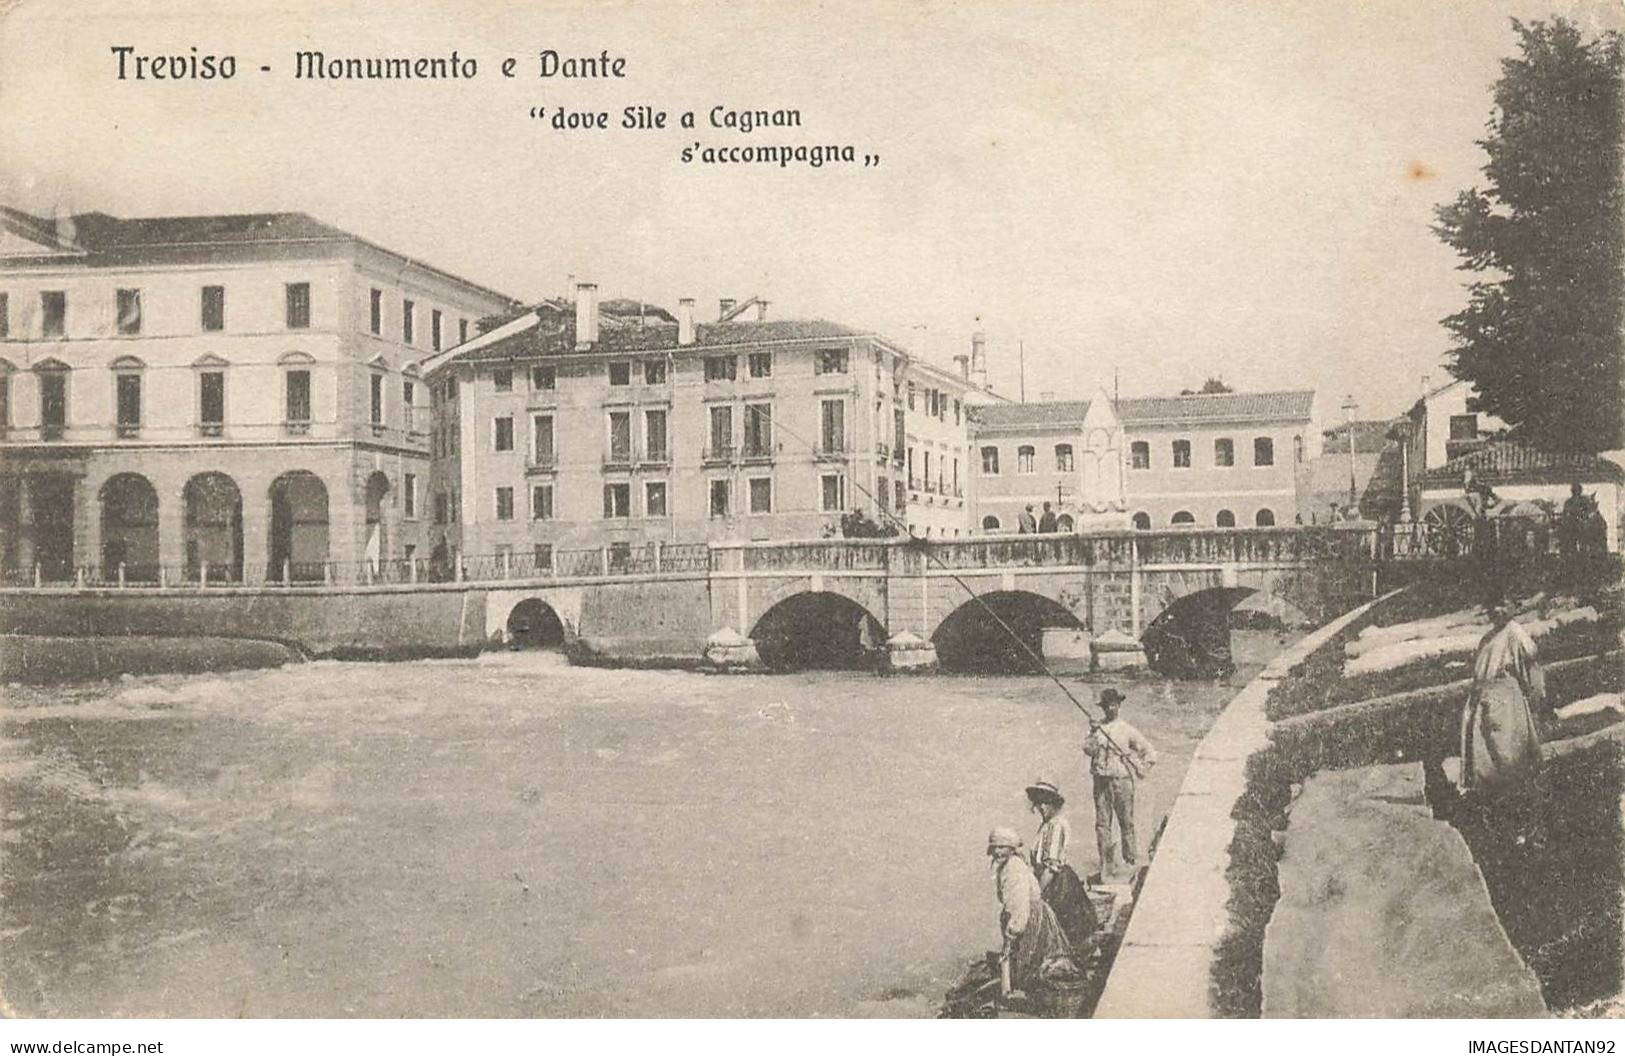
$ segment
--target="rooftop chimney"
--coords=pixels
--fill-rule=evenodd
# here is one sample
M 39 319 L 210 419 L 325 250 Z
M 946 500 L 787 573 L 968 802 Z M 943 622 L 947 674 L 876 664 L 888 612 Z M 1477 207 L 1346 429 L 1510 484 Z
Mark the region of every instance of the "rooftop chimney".
M 695 298 L 679 298 L 677 311 L 678 327 L 678 346 L 684 346 L 693 345 L 695 338 L 694 313 Z
M 719 302 L 719 321 L 726 319 L 730 312 L 732 312 L 736 304 L 736 299 L 732 298 L 722 298 Z
M 599 334 L 599 322 L 596 284 L 590 283 L 577 283 L 575 306 L 576 317 L 575 332 L 577 348 L 589 347 L 597 343 Z
M 970 375 L 970 356 L 966 354 L 960 354 L 953 357 L 955 363 L 958 369 L 958 373 L 962 379 L 968 380 Z
M 972 334 L 972 350 L 970 360 L 970 371 L 973 382 L 980 387 L 987 388 L 986 336 L 984 332 L 978 331 Z
M 766 321 L 768 302 L 764 300 L 758 299 L 757 304 L 757 321 Z

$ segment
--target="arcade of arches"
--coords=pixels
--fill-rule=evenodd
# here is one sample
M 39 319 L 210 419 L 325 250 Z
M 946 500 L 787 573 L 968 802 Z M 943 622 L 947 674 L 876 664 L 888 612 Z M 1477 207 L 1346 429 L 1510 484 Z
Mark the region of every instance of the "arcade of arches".
M 322 581 L 330 562 L 385 561 L 412 554 L 415 531 L 402 531 L 396 484 L 399 474 L 372 468 L 359 473 L 345 461 L 283 471 L 239 460 L 221 459 L 228 468 L 193 471 L 156 459 L 139 468 L 105 467 L 93 459 L 22 465 L 0 477 L 0 569 L 12 576 L 60 583 L 81 576 L 134 583 L 179 582 L 301 582 Z

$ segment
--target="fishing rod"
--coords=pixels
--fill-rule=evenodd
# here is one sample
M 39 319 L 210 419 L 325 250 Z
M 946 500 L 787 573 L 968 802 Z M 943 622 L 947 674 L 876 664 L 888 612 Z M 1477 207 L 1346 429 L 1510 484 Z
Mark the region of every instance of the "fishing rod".
M 928 540 L 914 535 L 907 524 L 898 518 L 879 501 L 874 494 L 853 478 L 853 487 L 873 502 L 883 518 L 915 544 L 928 562 L 933 562 L 962 588 L 1031 659 L 1085 718 L 1089 725 L 1091 733 L 1097 733 L 1105 739 L 1107 747 L 1128 762 L 1130 757 L 1062 680 L 1051 671 L 1039 653 L 1035 650 L 960 576 L 949 566 L 931 554 Z M 817 453 L 818 447 L 789 427 L 774 421 L 774 426 L 812 452 Z

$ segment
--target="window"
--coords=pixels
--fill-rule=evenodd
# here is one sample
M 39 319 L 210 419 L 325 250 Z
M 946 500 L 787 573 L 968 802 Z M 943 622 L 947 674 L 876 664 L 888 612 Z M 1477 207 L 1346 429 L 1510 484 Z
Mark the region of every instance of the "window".
M 1235 517 L 1232 511 L 1226 509 L 1222 509 L 1217 513 L 1215 521 L 1217 527 L 1224 528 L 1231 528 L 1235 527 Z
M 960 460 L 957 454 L 952 461 L 952 481 L 953 491 L 956 496 L 960 494 L 960 479 L 959 474 Z
M 409 520 L 415 520 L 417 516 L 417 478 L 415 474 L 407 473 L 403 475 L 403 516 Z
M 141 331 L 142 314 L 141 309 L 141 294 L 139 289 L 117 289 L 116 294 L 116 325 L 117 333 L 123 335 L 138 335 Z
M 667 384 L 667 362 L 663 359 L 648 359 L 643 362 L 644 381 L 646 385 L 655 386 Z
M 374 335 L 381 335 L 382 327 L 382 307 L 383 291 L 373 287 L 370 291 L 369 322 L 369 331 Z
M 1260 527 L 1270 527 L 1276 524 L 1275 516 L 1269 508 L 1259 509 L 1255 517 L 1255 524 Z
M 748 373 L 751 378 L 766 378 L 772 376 L 772 352 L 755 352 L 748 355 Z
M 914 382 L 910 381 L 907 386 L 907 408 L 914 411 L 916 400 L 916 387 Z
M 915 470 L 916 456 L 916 449 L 910 446 L 907 451 L 907 478 L 909 488 L 913 489 L 918 487 L 917 479 Z
M 645 485 L 645 517 L 668 517 L 667 496 L 667 484 L 663 481 L 647 481 Z
M 404 299 L 402 303 L 402 342 L 409 345 L 413 343 L 415 338 L 415 302 L 409 299 Z
M 893 445 L 894 459 L 900 459 L 902 453 L 906 447 L 906 421 L 905 412 L 897 408 L 894 412 L 894 432 Z
M 772 412 L 771 403 L 746 404 L 744 412 L 744 457 L 769 457 L 773 452 L 772 425 Z
M 531 514 L 533 520 L 551 520 L 554 516 L 554 486 L 550 484 L 533 485 L 532 491 Z
M 513 370 L 508 368 L 493 370 L 493 383 L 496 392 L 503 393 L 513 392 Z
M 435 524 L 445 525 L 448 520 L 449 498 L 446 492 L 442 490 L 437 492 L 435 496 Z
M 117 416 L 117 432 L 119 436 L 132 436 L 138 433 L 141 425 L 142 399 L 142 377 L 138 371 L 124 370 L 116 374 Z
M 66 427 L 67 411 L 67 372 L 63 370 L 39 371 L 38 378 L 40 398 L 42 438 L 49 440 L 61 438 Z
M 1074 468 L 1073 449 L 1070 444 L 1057 444 L 1055 448 L 1055 457 L 1056 471 L 1060 473 L 1072 473 Z
M 215 285 L 206 285 L 201 288 L 200 319 L 201 329 L 206 332 L 216 332 L 225 330 L 225 291 L 223 286 Z
M 620 362 L 609 362 L 608 367 L 609 384 L 613 386 L 626 386 L 630 384 L 631 366 L 629 362 L 622 361 Z
M 285 375 L 285 402 L 286 422 L 290 425 L 299 425 L 308 426 L 311 418 L 311 376 L 309 370 L 288 370 Z
M 907 494 L 900 481 L 894 489 L 894 497 L 895 507 L 898 513 L 902 513 L 906 512 L 907 502 Z
M 554 420 L 552 415 L 535 415 L 533 419 L 533 446 L 534 460 L 537 465 L 550 467 L 555 464 L 556 457 L 554 435 Z
M 1472 441 L 1478 438 L 1477 414 L 1450 415 L 1448 426 L 1448 440 L 1453 441 Z
M 1150 468 L 1150 447 L 1148 441 L 1133 441 L 1131 445 L 1131 468 L 1138 470 L 1145 470 Z
M 667 411 L 663 409 L 650 409 L 645 411 L 645 459 L 651 462 L 665 462 L 669 459 L 667 440 Z
M 415 384 L 411 381 L 403 381 L 402 388 L 402 400 L 404 425 L 408 432 L 412 430 L 414 423 Z
M 459 344 L 466 343 L 469 338 L 468 334 L 469 326 L 469 321 L 465 318 L 459 318 Z
M 889 509 L 889 482 L 887 477 L 882 476 L 877 478 L 876 495 L 875 499 L 877 510 L 883 514 Z
M 443 314 L 441 310 L 435 308 L 431 313 L 431 346 L 433 350 L 438 351 L 442 349 L 442 334 Z
M 982 524 L 983 531 L 998 531 L 1001 527 L 1001 523 L 998 517 L 993 515 L 983 517 Z
M 1191 468 L 1191 445 L 1189 440 L 1180 439 L 1172 441 L 1172 464 L 1174 468 Z
M 11 380 L 9 369 L 0 368 L 0 439 L 4 438 L 11 425 L 10 410 Z
M 1304 439 L 1302 435 L 1294 435 L 1294 450 L 1295 462 L 1301 464 L 1304 459 Z
M 840 474 L 826 474 L 820 476 L 821 492 L 821 509 L 826 512 L 839 512 L 845 509 L 845 476 Z
M 285 320 L 287 329 L 309 329 L 311 318 L 311 293 L 309 283 L 290 283 L 285 285 Z
M 1018 447 L 1017 456 L 1018 454 L 1017 470 L 1018 474 L 1032 474 L 1035 470 L 1035 449 L 1031 446 L 1023 445 Z
M 42 335 L 46 337 L 59 337 L 65 334 L 66 296 L 65 291 L 42 291 L 40 295 L 41 299 L 42 325 Z
M 9 337 L 9 295 L 4 292 L 0 292 L 0 339 L 4 339 Z
M 954 417 L 954 422 L 956 426 L 961 425 L 961 417 L 962 405 L 960 400 L 956 399 L 953 401 Z
M 766 514 L 772 512 L 772 479 L 765 477 L 752 478 L 748 481 L 749 493 L 749 513 L 754 514 Z
M 373 373 L 370 378 L 370 420 L 373 426 L 382 426 L 384 422 L 384 375 L 377 373 Z
M 225 388 L 225 375 L 223 371 L 212 370 L 199 373 L 199 421 L 202 434 L 208 436 L 218 436 L 223 432 Z
M 535 543 L 533 549 L 534 567 L 538 572 L 545 571 L 551 571 L 553 567 L 553 548 L 551 543 Z
M 556 388 L 556 372 L 554 367 L 538 365 L 531 368 L 531 386 L 534 391 L 548 391 Z
M 1133 515 L 1132 522 L 1134 529 L 1142 531 L 1148 531 L 1151 527 L 1151 522 L 1149 514 L 1142 512 L 1138 512 Z
M 816 358 L 816 373 L 820 375 L 835 374 L 845 374 L 848 370 L 848 351 L 844 349 L 818 351 Z
M 509 416 L 499 416 L 494 418 L 493 429 L 493 450 L 499 452 L 508 452 L 513 450 L 513 418 Z
M 512 487 L 497 487 L 495 491 L 495 505 L 496 519 L 500 521 L 508 521 L 514 518 L 514 499 Z
M 710 444 L 708 453 L 711 458 L 725 458 L 731 456 L 733 447 L 732 434 L 732 407 L 728 405 L 720 405 L 709 408 L 710 428 Z
M 826 453 L 839 453 L 845 450 L 844 406 L 846 401 L 838 399 L 821 400 L 821 450 Z
M 1195 523 L 1195 517 L 1188 511 L 1181 510 L 1173 514 L 1170 523 L 1174 525 L 1191 525 Z
M 714 479 L 709 482 L 709 513 L 712 518 L 720 518 L 728 516 L 730 492 L 729 481 L 725 479 Z
M 1274 465 L 1273 444 L 1272 438 L 1267 437 L 1259 437 L 1254 439 L 1254 466 L 1270 466 Z
M 706 356 L 704 362 L 705 381 L 711 382 L 735 380 L 737 375 L 737 365 L 736 358 L 732 356 Z
M 609 442 L 609 462 L 621 464 L 630 463 L 632 456 L 631 445 L 631 414 L 627 411 L 613 411 L 608 414 Z
M 998 475 L 1000 471 L 999 466 L 999 449 L 995 446 L 983 446 L 981 450 L 981 472 L 985 475 Z
M 1214 466 L 1219 467 L 1234 467 L 1234 445 L 1232 440 L 1228 438 L 1222 438 L 1214 440 Z

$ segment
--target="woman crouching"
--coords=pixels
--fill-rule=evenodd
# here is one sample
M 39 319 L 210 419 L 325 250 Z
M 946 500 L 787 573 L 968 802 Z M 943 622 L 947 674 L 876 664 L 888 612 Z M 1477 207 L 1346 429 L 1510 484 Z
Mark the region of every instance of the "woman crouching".
M 1028 863 L 1020 853 L 1021 840 L 1011 828 L 996 828 L 989 836 L 987 850 L 995 874 L 996 888 L 1001 907 L 1000 923 L 1003 940 L 1000 954 L 1002 994 L 1007 997 L 1014 991 L 1025 991 L 1038 982 L 1045 963 L 1055 957 L 1071 957 L 1071 948 Z

